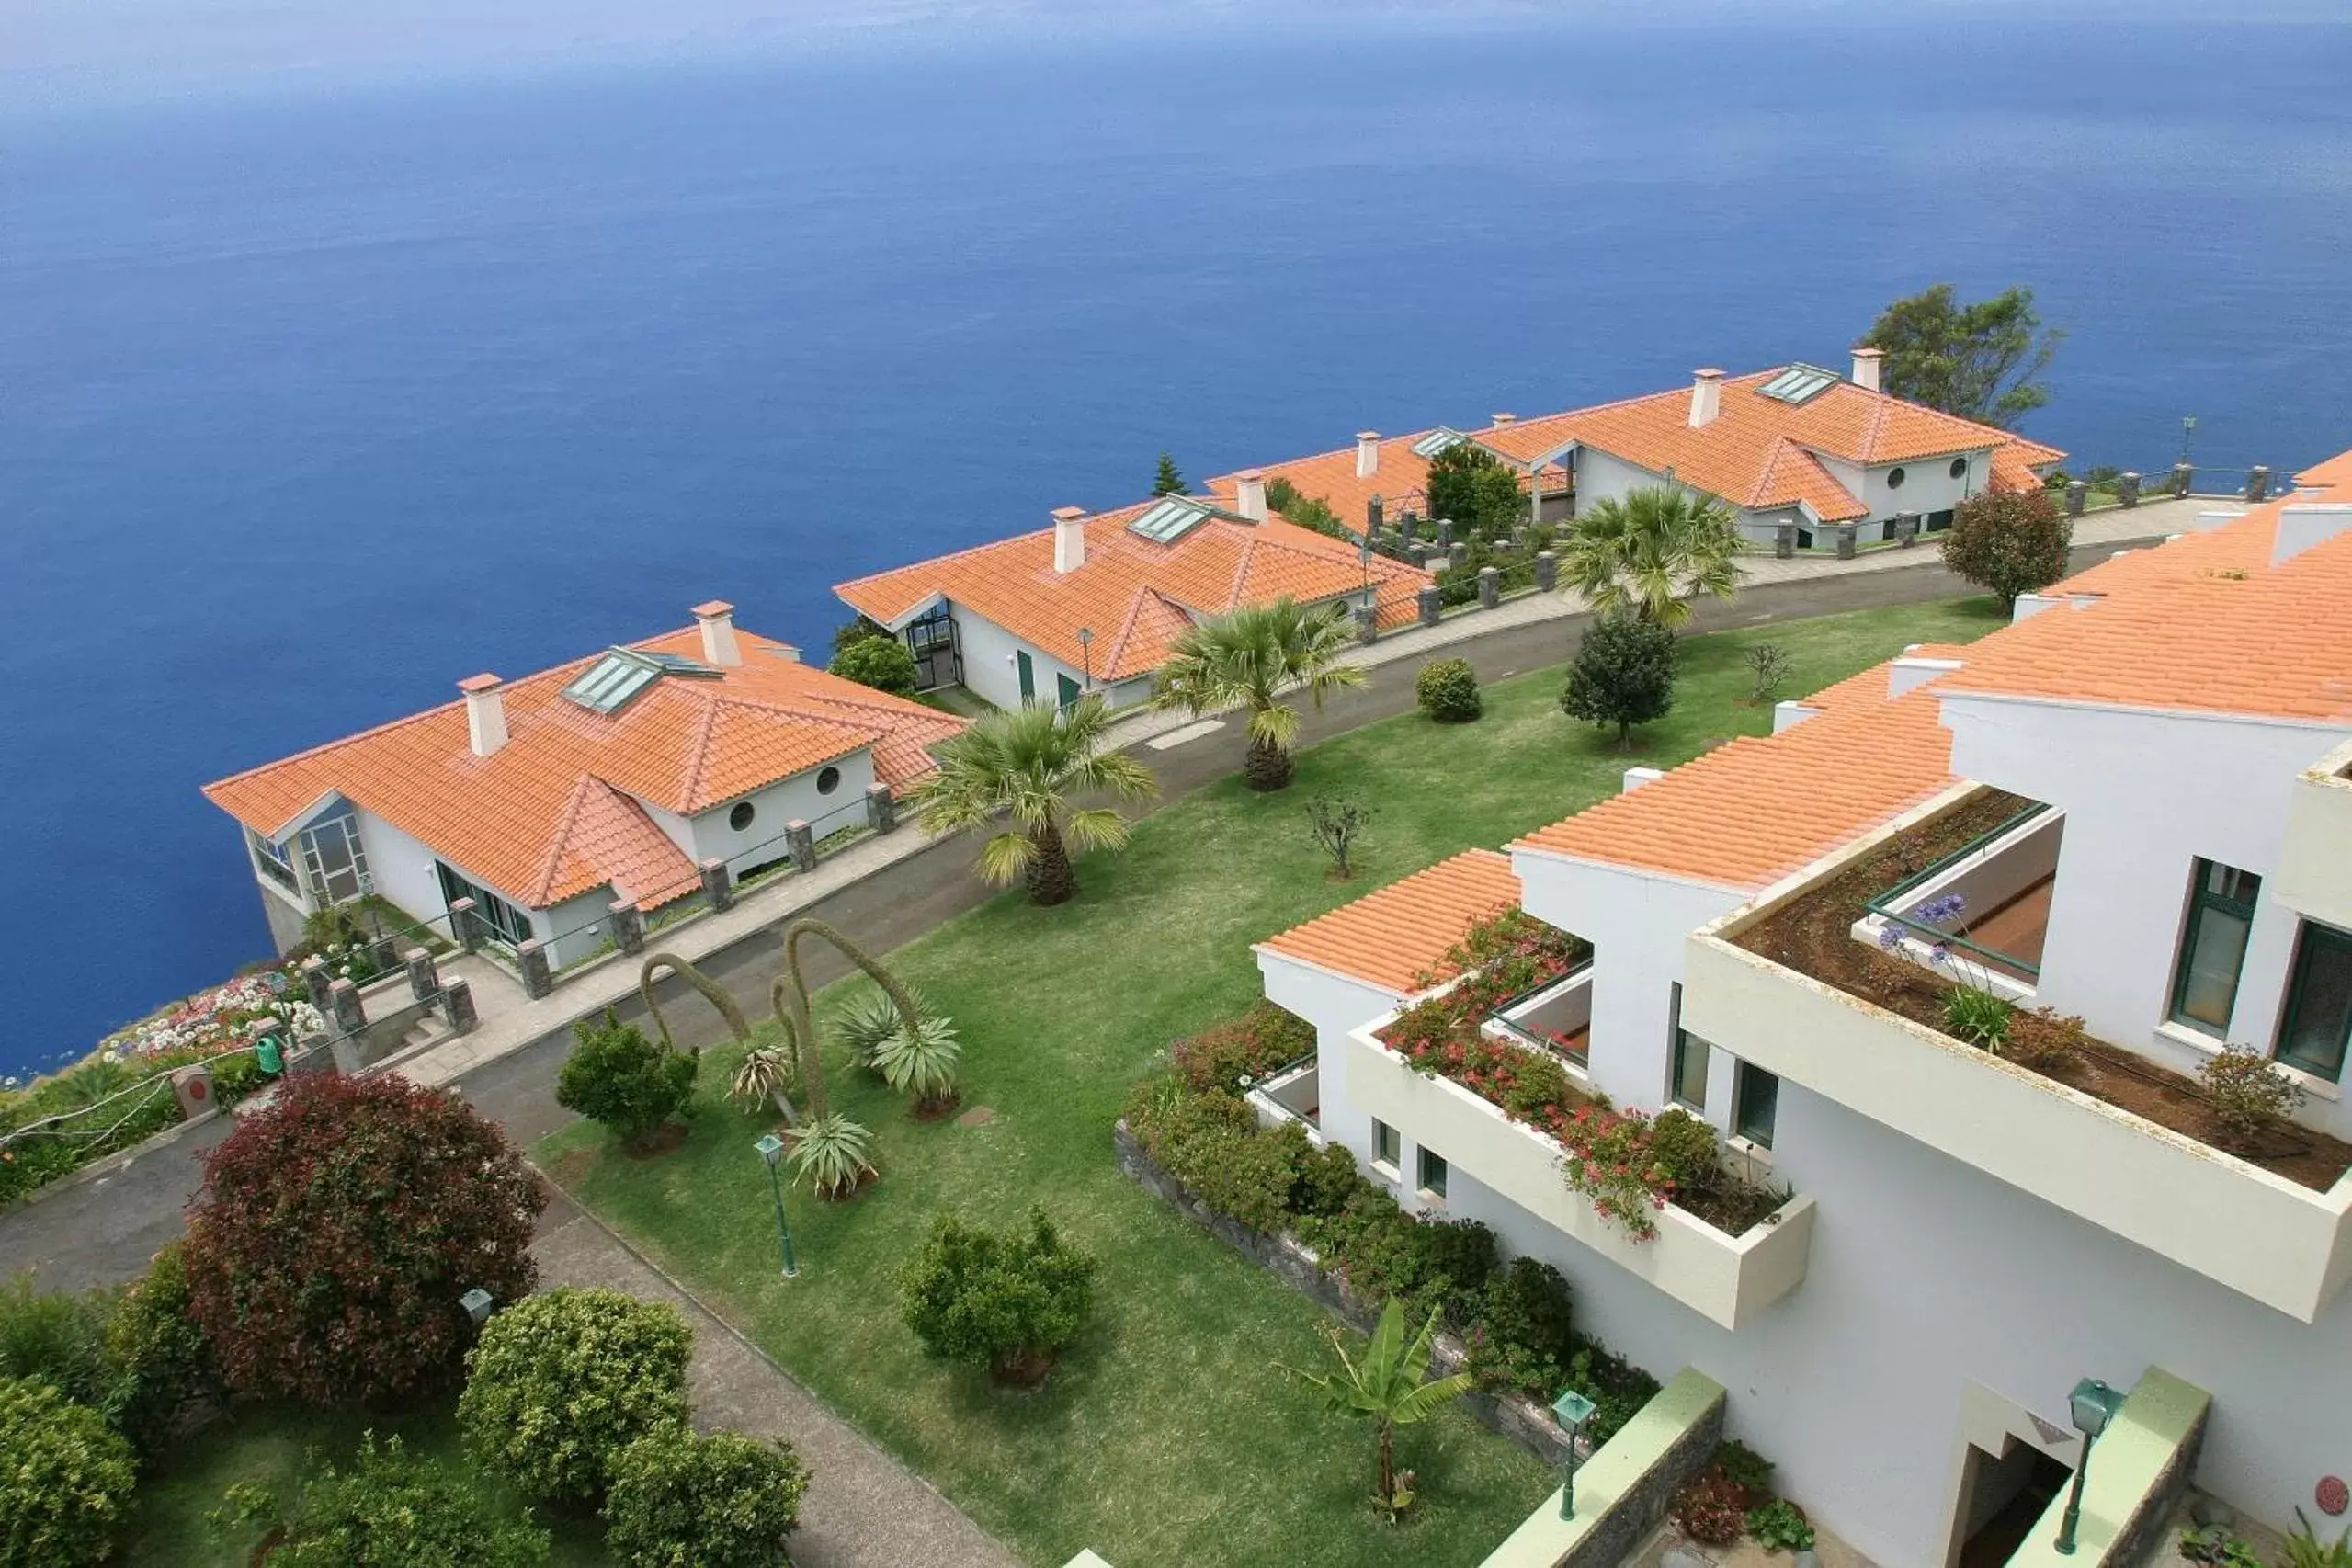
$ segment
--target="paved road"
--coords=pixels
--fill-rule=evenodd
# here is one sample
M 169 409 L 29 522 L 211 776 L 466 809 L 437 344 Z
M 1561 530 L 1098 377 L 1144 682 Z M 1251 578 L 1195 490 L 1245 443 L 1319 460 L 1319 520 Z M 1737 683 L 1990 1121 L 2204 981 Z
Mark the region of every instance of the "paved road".
M 200 1153 L 229 1131 L 224 1121 L 202 1129 L 113 1175 L 57 1190 L 45 1200 L 0 1215 L 0 1279 L 30 1268 L 44 1286 L 68 1290 L 134 1278 L 157 1248 L 180 1233 L 184 1210 L 199 1187 Z M 971 846 L 947 840 L 814 903 L 807 912 L 858 932 L 872 949 L 888 952 L 992 896 L 971 872 Z M 1691 630 L 1716 631 L 1832 613 L 1960 597 L 1972 590 L 1929 555 L 1912 566 L 1749 585 L 1732 602 L 1707 600 L 1697 607 Z M 467 1074 L 460 1083 L 466 1096 L 526 1145 L 573 1119 L 552 1102 L 552 1084 L 570 1039 L 561 1030 Z M 1496 631 L 1443 650 L 1470 659 L 1483 682 L 1566 662 L 1587 619 L 1574 616 Z M 1237 768 L 1242 744 L 1238 726 L 1230 722 L 1197 741 L 1144 755 L 1161 780 L 1163 805 Z M 1321 713 L 1306 712 L 1301 740 L 1308 744 L 1412 709 L 1414 682 L 1396 665 L 1364 688 L 1340 692 Z M 779 943 L 763 930 L 709 958 L 703 964 L 757 1016 L 767 1013 L 767 985 L 780 969 Z M 712 1010 L 672 983 L 680 1006 L 670 1012 L 680 1045 L 715 1043 L 723 1032 Z M 819 949 L 810 969 L 812 985 L 836 978 L 846 966 L 828 949 Z M 2119 547 L 2110 541 L 2075 551 L 2069 572 L 2095 565 Z

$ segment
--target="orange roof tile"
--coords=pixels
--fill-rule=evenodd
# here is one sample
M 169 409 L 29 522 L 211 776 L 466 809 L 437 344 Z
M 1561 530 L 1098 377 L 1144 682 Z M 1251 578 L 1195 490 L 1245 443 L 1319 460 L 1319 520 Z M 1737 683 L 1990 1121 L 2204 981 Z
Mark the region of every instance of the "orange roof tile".
M 1257 944 L 1257 950 L 1273 952 L 1404 996 L 1425 988 L 1425 976 L 1442 981 L 1453 972 L 1442 967 L 1447 954 L 1479 923 L 1519 905 L 1520 888 L 1506 855 L 1482 849 L 1462 853 Z
M 1126 526 L 1153 504 L 1146 502 L 1083 519 L 1085 561 L 1071 573 L 1055 572 L 1053 529 L 1041 530 L 837 585 L 835 593 L 853 608 L 883 624 L 893 624 L 937 597 L 952 601 L 1077 669 L 1091 664 L 1096 680 L 1114 681 L 1151 673 L 1164 662 L 1170 643 L 1193 621 L 1286 597 L 1309 604 L 1359 591 L 1369 574 L 1382 626 L 1411 619 L 1417 589 L 1432 579 L 1420 570 L 1376 555 L 1366 567 L 1356 546 L 1273 517 L 1260 524 L 1215 514 L 1166 544 L 1131 533 Z M 1095 634 L 1091 655 L 1076 640 L 1082 627 Z
M 932 767 L 926 746 L 961 731 L 962 721 L 803 665 L 782 645 L 738 630 L 741 663 L 711 677 L 663 677 L 615 714 L 597 714 L 560 695 L 595 660 L 592 656 L 499 687 L 510 740 L 487 758 L 472 755 L 463 702 L 451 703 L 211 784 L 204 794 L 247 826 L 271 836 L 320 801 L 338 794 L 415 837 L 442 858 L 532 907 L 544 907 L 608 882 L 639 901 L 676 889 L 694 869 L 644 811 L 645 804 L 687 817 L 858 749 L 870 749 L 880 778 L 902 789 Z M 632 645 L 639 650 L 700 661 L 700 632 L 690 628 Z

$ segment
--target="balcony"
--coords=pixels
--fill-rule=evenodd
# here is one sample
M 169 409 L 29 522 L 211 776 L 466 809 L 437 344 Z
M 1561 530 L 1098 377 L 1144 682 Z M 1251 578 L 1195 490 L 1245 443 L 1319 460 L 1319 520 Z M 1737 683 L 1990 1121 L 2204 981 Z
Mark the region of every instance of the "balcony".
M 1593 966 L 1587 957 L 1566 973 L 1502 1004 L 1483 1024 L 1483 1030 L 1490 1035 L 1554 1055 L 1581 1073 L 1588 1066 Z
M 1806 1272 L 1814 1208 L 1811 1198 L 1794 1197 L 1768 1218 L 1734 1237 L 1675 1206 L 1656 1212 L 1657 1236 L 1640 1242 L 1598 1217 L 1588 1199 L 1569 1188 L 1561 1171 L 1564 1150 L 1553 1138 L 1507 1116 L 1500 1108 L 1449 1079 L 1423 1074 L 1382 1043 L 1378 1033 L 1393 1020 L 1384 1018 L 1351 1033 L 1344 1048 L 1350 1098 L 1358 1108 L 1446 1158 L 1451 1170 L 1498 1195 L 1719 1324 L 1737 1329 L 1798 1286 Z
M 1247 1091 L 1246 1098 L 1262 1126 L 1273 1127 L 1285 1120 L 1295 1120 L 1305 1126 L 1314 1142 L 1321 1144 L 1319 1058 L 1312 1054 L 1268 1073 Z
M 2017 812 L 2014 799 L 1983 791 L 1939 804 L 1853 846 L 1796 887 L 1692 936 L 1686 959 L 1683 1023 L 1745 1060 L 2306 1323 L 2314 1321 L 2352 1276 L 2352 1148 L 2303 1127 L 2287 1127 L 2253 1148 L 2230 1143 L 2196 1084 L 2120 1047 L 2083 1035 L 2041 1068 L 1962 1041 L 1943 1029 L 1948 979 L 1854 939 L 1854 932 L 1903 881 Z
M 2352 742 L 2346 742 L 2296 779 L 2290 793 L 2284 836 L 2275 881 L 2278 898 L 2288 906 L 2311 918 L 2342 928 L 2352 928 Z
M 2031 999 L 2040 971 L 2064 824 L 2063 812 L 1994 791 L 1988 792 L 1943 829 L 1946 837 L 1993 821 L 1967 842 L 1867 903 L 1864 915 L 1850 927 L 1854 938 L 1930 970 L 1958 966 L 1970 982 L 2017 1002 Z M 1896 927 L 1901 939 L 1889 937 L 1888 926 Z

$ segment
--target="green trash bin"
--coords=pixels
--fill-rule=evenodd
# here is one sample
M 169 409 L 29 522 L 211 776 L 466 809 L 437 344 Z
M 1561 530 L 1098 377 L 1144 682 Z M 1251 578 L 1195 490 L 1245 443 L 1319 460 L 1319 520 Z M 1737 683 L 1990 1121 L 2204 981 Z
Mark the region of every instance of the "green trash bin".
M 279 1042 L 275 1036 L 263 1036 L 256 1041 L 256 1057 L 257 1064 L 264 1074 L 273 1076 L 279 1075 L 284 1070 L 284 1057 Z

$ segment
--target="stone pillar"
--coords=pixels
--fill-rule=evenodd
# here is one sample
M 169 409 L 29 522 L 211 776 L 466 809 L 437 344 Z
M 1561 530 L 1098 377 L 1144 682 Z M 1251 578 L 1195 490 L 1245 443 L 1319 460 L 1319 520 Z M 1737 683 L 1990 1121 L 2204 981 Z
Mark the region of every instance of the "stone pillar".
M 426 949 L 418 947 L 408 949 L 403 958 L 413 998 L 420 1004 L 429 1004 L 440 990 L 436 961 Z
M 2064 514 L 2071 517 L 2079 517 L 2083 516 L 2086 507 L 2087 485 L 2084 481 L 2070 481 L 2065 487 L 2063 505 Z
M 699 867 L 701 882 L 711 909 L 722 912 L 731 906 L 733 901 L 733 886 L 732 874 L 722 859 L 711 858 L 703 860 Z M 791 824 L 787 824 L 788 838 Z
M 1400 514 L 1399 524 L 1401 540 L 1409 552 L 1415 540 L 1418 520 L 1415 512 L 1408 508 Z
M 1384 500 L 1380 494 L 1374 494 L 1368 498 L 1366 505 L 1366 525 L 1368 536 L 1377 542 L 1383 527 L 1384 517 Z
M 1478 600 L 1482 608 L 1492 609 L 1499 606 L 1501 573 L 1496 567 L 1490 565 L 1480 569 L 1477 582 Z
M 796 870 L 805 874 L 814 870 L 817 861 L 812 825 L 800 818 L 787 822 L 785 832 L 788 850 Z
M 635 903 L 626 899 L 617 899 L 609 904 L 608 914 L 608 930 L 617 951 L 626 955 L 636 955 L 642 952 L 645 941 L 645 927 L 643 915 Z
M 1535 584 L 1540 590 L 1549 592 L 1555 590 L 1557 585 L 1557 557 L 1551 550 L 1537 552 L 1534 561 Z
M 2266 500 L 2268 494 L 2271 471 L 2267 466 L 2255 465 L 2250 472 L 2244 497 L 2248 503 L 2259 503 Z
M 2194 466 L 2186 460 L 2174 464 L 2169 485 L 2171 494 L 2177 499 L 2185 499 L 2190 494 L 2193 485 Z
M 1447 546 L 1448 566 L 1460 567 L 1467 563 L 1470 547 L 1467 542 L 1456 542 Z
M 1368 645 L 1375 642 L 1378 634 L 1376 607 L 1369 605 L 1356 605 L 1353 609 L 1356 630 L 1359 642 Z
M 445 1017 L 453 1033 L 462 1035 L 471 1031 L 478 1023 L 478 1016 L 468 982 L 456 978 L 444 987 L 441 997 Z
M 1836 558 L 1840 560 L 1856 560 L 1858 547 L 1858 526 L 1851 523 L 1838 527 L 1835 549 Z
M 1437 542 L 1441 550 L 1449 549 L 1453 542 L 1453 533 L 1454 524 L 1451 518 L 1438 519 L 1437 526 Z
M 313 956 L 303 960 L 300 970 L 311 1003 L 324 1015 L 328 1013 L 332 1006 L 331 986 L 334 979 L 322 958 Z
M 377 974 L 387 973 L 403 963 L 403 957 L 396 937 L 384 935 L 368 945 Z
M 214 1092 L 210 1065 L 204 1062 L 195 1062 L 174 1070 L 170 1075 L 170 1082 L 183 1119 L 191 1120 L 220 1108 Z
M 1896 540 L 1900 548 L 1910 548 L 1915 546 L 1919 533 L 1920 516 L 1914 512 L 1903 511 L 1896 514 L 1894 520 Z
M 896 805 L 894 794 L 887 783 L 877 782 L 868 789 L 865 799 L 868 825 L 878 835 L 893 831 L 896 821 Z
M 1793 522 L 1782 522 L 1777 526 L 1775 540 L 1775 555 L 1777 559 L 1787 560 L 1793 559 L 1795 553 L 1797 527 Z
M 1435 627 L 1439 623 L 1442 610 L 1442 592 L 1437 585 L 1433 584 L 1422 586 L 1417 592 L 1418 624 L 1424 627 Z
M 479 950 L 482 939 L 476 916 L 476 902 L 470 898 L 461 898 L 449 905 L 453 934 L 465 952 L 472 953 Z
M 526 939 L 517 946 L 517 954 L 526 995 L 532 999 L 542 999 L 552 994 L 551 966 L 546 948 L 537 937 Z
M 365 1028 L 367 1019 L 362 999 L 358 989 L 348 979 L 337 978 L 331 983 L 328 1012 L 335 1028 L 340 1034 L 355 1034 Z
M 2135 471 L 2126 471 L 2119 475 L 2117 482 L 2117 490 L 2119 505 L 2126 508 L 2133 508 L 2139 504 L 2142 480 L 2142 476 Z

